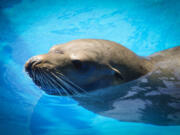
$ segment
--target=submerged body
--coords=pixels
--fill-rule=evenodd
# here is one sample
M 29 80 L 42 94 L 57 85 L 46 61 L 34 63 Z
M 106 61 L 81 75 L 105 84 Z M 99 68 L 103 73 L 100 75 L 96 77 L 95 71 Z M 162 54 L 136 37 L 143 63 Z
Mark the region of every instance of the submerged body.
M 81 105 L 87 109 L 96 113 L 123 121 L 139 122 L 162 125 L 180 125 L 180 47 L 178 47 L 160 52 L 145 58 L 137 56 L 136 54 L 121 45 L 111 41 L 95 39 L 82 39 L 80 40 L 76 40 L 60 45 L 53 46 L 47 54 L 36 56 L 30 59 L 25 66 L 26 70 L 35 83 L 40 87 L 48 94 L 57 95 L 61 96 L 66 95 L 72 96 Z M 81 93 L 81 96 L 77 96 Z

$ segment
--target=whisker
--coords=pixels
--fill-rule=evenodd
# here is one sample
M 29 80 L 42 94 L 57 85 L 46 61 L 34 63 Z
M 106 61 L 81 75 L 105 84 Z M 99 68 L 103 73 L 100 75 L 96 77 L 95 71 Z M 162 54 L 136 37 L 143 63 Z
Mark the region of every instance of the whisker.
M 62 95 L 60 91 L 59 92 L 60 87 L 68 96 L 70 94 L 66 93 L 67 92 L 63 90 L 65 89 L 59 84 L 51 77 L 50 77 L 48 73 L 47 75 L 45 71 L 45 73 L 47 78 L 48 78 L 52 81 L 53 81 L 53 83 L 56 83 L 52 86 L 56 88 L 55 90 L 61 95 Z M 57 86 L 58 86 L 58 87 L 57 88 Z M 53 79 L 53 80 L 52 80 L 52 79 Z
M 38 67 L 36 70 L 32 70 L 31 74 L 32 76 L 33 81 L 37 83 L 40 88 L 47 90 L 49 90 L 50 94 L 51 92 L 52 94 L 54 89 L 60 96 L 66 95 L 67 96 L 81 95 L 83 93 L 87 93 L 86 91 L 74 83 L 61 73 L 55 70 L 51 71 L 46 72 L 48 71 L 40 70 Z
M 43 85 L 44 87 L 44 81 L 43 83 L 42 76 L 41 71 L 37 69 L 37 73 L 39 74 L 38 77 L 39 79 L 40 84 L 40 88 L 42 88 Z M 41 74 L 41 77 L 39 77 L 40 76 Z
M 36 81 L 35 80 L 35 78 L 36 76 L 34 72 L 36 71 L 32 70 L 31 72 L 32 80 Z
M 72 95 L 73 93 L 74 92 L 70 91 L 72 89 L 68 89 L 67 85 L 65 85 L 63 81 L 58 77 L 53 75 L 51 71 L 51 75 L 55 77 L 58 81 L 55 82 L 59 83 L 58 82 L 62 85 L 60 86 L 63 86 L 66 92 L 67 90 L 68 94 L 70 92 Z
M 57 75 L 53 73 L 53 75 L 59 78 L 61 78 L 61 81 L 65 82 L 64 83 L 68 85 L 69 88 L 70 86 L 71 90 L 72 90 L 77 94 L 73 94 L 77 96 L 83 96 L 81 95 L 86 96 L 84 95 L 88 96 L 88 94 L 85 90 L 78 86 L 68 79 L 63 77 L 66 77 L 60 73 L 59 72 L 59 76 L 57 76 Z
M 75 88 L 70 86 L 66 81 L 62 80 L 62 78 L 56 75 L 52 72 L 52 75 L 55 77 L 61 82 L 68 88 L 72 88 L 67 90 L 71 90 L 72 94 L 74 93 L 75 94 L 79 94 L 79 93 Z
M 37 86 L 41 85 L 38 83 L 40 83 L 39 79 L 39 75 L 37 74 L 37 70 L 33 70 L 32 74 L 33 78 L 32 77 L 33 81 L 37 84 Z
M 53 84 L 48 80 L 50 79 L 46 79 L 48 78 L 44 75 L 44 71 L 43 73 L 41 73 L 43 80 L 47 80 L 46 81 L 45 86 L 46 89 L 50 91 L 51 94 L 52 92 L 51 87 L 52 88 L 53 88 Z M 51 88 L 49 88 L 50 86 Z M 45 81 L 43 81 L 43 82 L 44 82 Z M 47 88 L 47 86 L 48 86 L 48 87 Z
M 79 92 L 75 89 L 73 88 L 75 87 L 72 87 L 66 82 L 62 80 L 61 80 L 71 91 L 75 94 L 79 94 Z
M 75 94 L 79 94 L 79 93 L 75 88 L 70 86 L 67 82 L 63 80 L 59 77 L 60 81 L 68 88 L 69 88 L 69 90 L 73 91 L 71 92 Z
M 74 87 L 82 92 L 87 93 L 87 91 L 83 89 L 71 81 L 66 77 L 60 73 L 59 72 L 55 72 L 57 73 L 62 77 L 60 78 L 67 82 Z
M 50 80 L 57 84 L 54 86 L 57 88 L 57 91 L 60 92 L 58 89 L 60 89 L 55 86 L 57 85 L 58 86 L 62 89 L 65 94 L 66 92 L 66 95 L 70 96 L 70 95 L 64 86 L 61 85 L 63 84 L 59 84 L 56 80 L 53 79 L 55 78 L 50 77 L 48 73 L 47 75 L 46 73 L 45 71 L 46 76 L 48 76 L 49 79 L 52 79 Z
M 41 86 L 45 87 L 47 90 L 47 87 L 45 83 L 44 82 L 45 79 L 44 74 L 41 73 L 41 70 L 38 70 L 38 73 L 41 75 L 40 80 Z M 42 80 L 42 78 L 43 78 L 43 79 Z M 43 84 L 43 85 L 42 86 L 42 84 Z
M 51 77 L 46 74 L 46 72 L 44 72 L 47 82 L 49 83 L 51 88 L 48 89 L 53 89 L 57 91 L 60 95 L 62 95 L 60 91 L 58 89 L 60 88 L 57 88 L 55 84 L 52 82 Z

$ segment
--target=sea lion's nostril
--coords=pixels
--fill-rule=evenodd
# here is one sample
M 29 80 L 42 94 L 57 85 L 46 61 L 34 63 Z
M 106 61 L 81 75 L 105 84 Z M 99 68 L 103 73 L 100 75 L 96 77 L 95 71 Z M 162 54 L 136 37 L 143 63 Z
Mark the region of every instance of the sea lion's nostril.
M 26 62 L 25 67 L 25 71 L 29 73 L 32 71 L 32 67 L 33 67 L 41 62 L 41 58 L 38 56 L 36 56 L 31 58 Z
M 30 60 L 27 61 L 25 65 L 25 70 L 26 72 L 30 72 L 32 70 L 32 66 L 35 61 L 30 59 Z

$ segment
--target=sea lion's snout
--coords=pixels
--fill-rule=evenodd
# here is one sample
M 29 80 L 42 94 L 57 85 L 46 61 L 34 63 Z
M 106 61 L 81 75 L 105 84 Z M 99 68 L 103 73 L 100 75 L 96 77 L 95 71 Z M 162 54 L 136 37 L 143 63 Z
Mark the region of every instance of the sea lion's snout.
M 35 56 L 31 58 L 26 62 L 25 66 L 25 70 L 28 74 L 29 73 L 30 76 L 33 69 L 37 64 L 41 63 L 42 59 L 42 57 L 40 56 Z

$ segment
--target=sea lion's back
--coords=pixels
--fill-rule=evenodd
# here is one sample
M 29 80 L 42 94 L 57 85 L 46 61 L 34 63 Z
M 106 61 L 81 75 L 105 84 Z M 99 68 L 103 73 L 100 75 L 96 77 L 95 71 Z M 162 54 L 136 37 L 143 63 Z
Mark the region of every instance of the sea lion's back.
M 179 46 L 172 48 L 161 51 L 153 54 L 149 56 L 150 59 L 155 62 L 162 61 L 169 59 L 174 60 L 172 59 L 179 58 L 180 58 L 180 46 Z
M 161 51 L 153 54 L 148 57 L 154 64 L 159 66 L 163 68 L 170 67 L 177 69 L 179 69 L 179 73 L 180 71 L 180 46 L 179 46 L 172 48 Z

